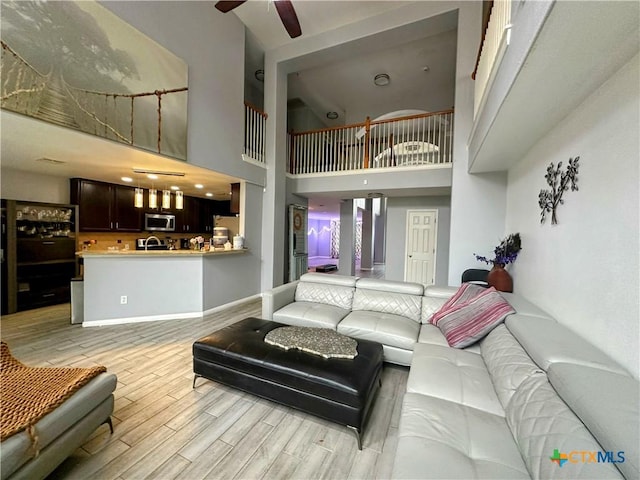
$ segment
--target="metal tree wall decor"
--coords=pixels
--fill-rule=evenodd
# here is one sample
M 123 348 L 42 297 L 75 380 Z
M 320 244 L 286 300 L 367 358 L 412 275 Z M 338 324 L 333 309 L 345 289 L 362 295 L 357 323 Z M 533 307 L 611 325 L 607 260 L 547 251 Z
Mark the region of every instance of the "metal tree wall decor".
M 547 213 L 551 212 L 551 224 L 557 224 L 556 210 L 559 205 L 564 203 L 562 196 L 564 192 L 570 188 L 573 192 L 578 190 L 577 179 L 579 164 L 579 155 L 573 159 L 569 158 L 569 164 L 564 172 L 561 172 L 562 162 L 558 162 L 557 168 L 555 168 L 553 162 L 548 166 L 545 178 L 551 189 L 549 190 L 542 189 L 539 194 L 539 205 L 541 209 L 541 223 L 544 223 Z

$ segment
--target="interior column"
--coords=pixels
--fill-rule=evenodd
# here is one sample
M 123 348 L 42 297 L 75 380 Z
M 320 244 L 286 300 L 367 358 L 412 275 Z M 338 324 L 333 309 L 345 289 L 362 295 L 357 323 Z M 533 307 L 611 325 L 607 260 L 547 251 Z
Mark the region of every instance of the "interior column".
M 361 257 L 361 270 L 373 270 L 373 241 L 374 233 L 373 210 L 373 199 L 365 199 L 365 207 L 362 213 L 362 234 Z
M 356 214 L 354 206 L 354 201 L 351 199 L 342 201 L 340 208 L 340 232 L 338 269 L 340 274 L 345 275 L 355 275 L 355 251 L 354 244 L 355 240 L 356 218 Z

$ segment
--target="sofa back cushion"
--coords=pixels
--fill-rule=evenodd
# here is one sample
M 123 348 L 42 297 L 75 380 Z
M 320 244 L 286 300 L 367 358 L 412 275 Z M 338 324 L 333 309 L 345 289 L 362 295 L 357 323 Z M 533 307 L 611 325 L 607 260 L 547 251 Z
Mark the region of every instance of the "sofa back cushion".
M 558 362 L 579 364 L 611 371 L 626 375 L 627 371 L 610 357 L 567 327 L 552 319 L 543 317 L 514 314 L 506 318 L 505 325 L 523 347 L 527 353 L 537 365 L 546 371 L 551 364 Z
M 503 408 L 507 406 L 512 396 L 523 381 L 531 375 L 542 371 L 530 358 L 518 342 L 508 330 L 505 325 L 501 324 L 494 329 L 483 339 L 479 342 L 482 357 L 492 380 L 493 385 Z
M 440 310 L 447 301 L 447 299 L 438 297 L 423 296 L 422 300 L 421 319 L 421 324 L 429 324 L 431 319 L 434 314 Z
M 511 305 L 518 314 L 522 314 L 532 316 L 548 318 L 553 318 L 539 307 L 518 294 L 509 293 L 505 292 L 501 292 L 501 294 Z
M 414 283 L 400 282 L 365 278 L 357 281 L 352 310 L 362 310 L 393 314 L 403 316 L 411 319 L 419 323 L 421 316 L 423 285 Z
M 562 363 L 555 363 L 549 366 L 548 375 L 549 381 L 558 394 L 586 426 L 605 452 L 612 452 L 612 458 L 619 461 L 619 452 L 623 452 L 624 462 L 615 463 L 619 470 L 628 478 L 640 478 L 640 414 L 639 410 L 640 384 L 638 380 L 630 376 L 581 365 Z
M 310 272 L 302 275 L 299 280 L 301 282 L 306 282 L 320 284 L 324 284 L 351 287 L 355 287 L 358 277 L 335 274 L 331 274 Z
M 582 452 L 599 452 L 602 448 L 584 425 L 558 395 L 548 381 L 547 376 L 543 373 L 535 373 L 524 380 L 513 395 L 506 409 L 506 419 L 532 478 L 557 479 L 574 479 L 578 478 L 601 479 L 619 479 L 623 478 L 613 463 L 595 463 L 588 461 L 582 461 Z M 562 460 L 566 460 L 561 467 L 559 464 Z M 552 457 L 558 458 L 555 462 Z
M 295 302 L 305 302 L 325 304 L 338 307 L 345 310 L 351 310 L 352 306 L 354 291 L 353 287 L 344 286 L 300 281 L 296 289 L 295 296 Z

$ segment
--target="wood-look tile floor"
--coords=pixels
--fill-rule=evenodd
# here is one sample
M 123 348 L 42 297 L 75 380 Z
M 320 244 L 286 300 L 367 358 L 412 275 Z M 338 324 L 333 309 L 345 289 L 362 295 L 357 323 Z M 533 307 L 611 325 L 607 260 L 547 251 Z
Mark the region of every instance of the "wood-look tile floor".
M 390 477 L 396 446 L 399 415 L 409 369 L 385 364 L 382 383 L 363 437 L 363 451 L 358 451 L 354 434 L 347 428 L 205 379 L 200 379 L 192 389 L 192 343 L 200 337 L 249 316 L 260 316 L 260 300 L 255 300 L 200 319 L 162 321 L 104 327 L 85 328 L 69 324 L 69 304 L 3 316 L 0 323 L 2 339 L 8 343 L 14 355 L 25 364 L 36 366 L 82 366 L 103 365 L 118 377 L 113 417 L 114 433 L 110 434 L 106 424 L 97 429 L 80 448 L 51 474 L 50 479 L 233 479 L 283 478 L 310 479 L 369 479 Z

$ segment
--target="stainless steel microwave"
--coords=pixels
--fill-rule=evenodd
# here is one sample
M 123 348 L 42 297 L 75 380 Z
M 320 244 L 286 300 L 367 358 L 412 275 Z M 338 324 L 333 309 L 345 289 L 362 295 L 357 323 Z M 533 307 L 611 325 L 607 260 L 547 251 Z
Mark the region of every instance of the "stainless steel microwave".
M 171 232 L 175 231 L 176 224 L 176 220 L 175 215 L 171 214 L 157 214 L 145 213 L 145 231 L 167 231 Z

